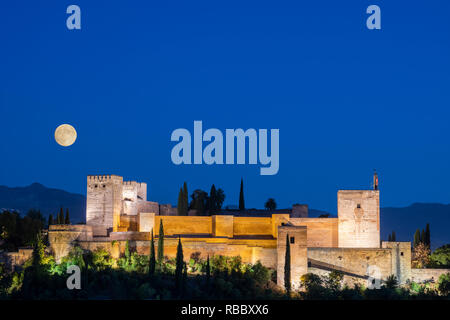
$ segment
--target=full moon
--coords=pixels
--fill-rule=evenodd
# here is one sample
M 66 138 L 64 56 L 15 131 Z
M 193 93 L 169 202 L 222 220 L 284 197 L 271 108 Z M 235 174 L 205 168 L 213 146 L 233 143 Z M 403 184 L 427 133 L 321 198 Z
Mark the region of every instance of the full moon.
M 62 146 L 67 147 L 73 144 L 75 141 L 77 137 L 77 133 L 74 127 L 68 124 L 62 124 L 56 128 L 54 136 L 57 143 Z

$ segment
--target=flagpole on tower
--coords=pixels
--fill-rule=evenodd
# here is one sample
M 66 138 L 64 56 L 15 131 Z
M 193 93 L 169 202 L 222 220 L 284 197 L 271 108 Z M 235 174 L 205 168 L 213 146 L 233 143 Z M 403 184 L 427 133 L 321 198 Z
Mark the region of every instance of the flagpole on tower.
M 374 190 L 378 190 L 378 173 L 377 175 L 376 169 L 374 169 L 373 182 L 373 186 Z

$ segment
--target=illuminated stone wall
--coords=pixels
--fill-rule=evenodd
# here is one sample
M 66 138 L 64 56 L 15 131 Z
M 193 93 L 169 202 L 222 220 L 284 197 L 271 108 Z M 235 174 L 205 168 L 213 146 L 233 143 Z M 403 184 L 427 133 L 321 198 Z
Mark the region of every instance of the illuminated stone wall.
M 397 278 L 400 283 L 404 283 L 411 278 L 411 242 L 392 242 L 382 241 L 382 248 L 391 248 L 391 273 Z
M 338 232 L 338 246 L 345 248 L 380 248 L 380 229 L 379 190 L 340 190 L 338 193 L 338 217 L 339 221 Z
M 438 283 L 439 277 L 443 274 L 445 274 L 450 273 L 450 269 L 411 269 L 411 281 L 418 283 L 430 282 L 433 283 Z
M 290 260 L 291 264 L 290 269 L 291 283 L 293 290 L 298 290 L 300 287 L 300 277 L 308 272 L 307 247 L 307 228 L 303 226 L 281 226 L 278 231 L 277 252 L 277 285 L 284 287 L 285 281 L 284 282 L 285 274 L 285 263 L 287 243 L 286 239 L 288 239 L 290 250 Z
M 307 247 L 338 247 L 338 218 L 291 218 L 290 221 L 293 225 L 298 226 L 307 226 Z
M 391 249 L 373 248 L 308 248 L 308 257 L 311 267 L 315 267 L 321 269 L 328 269 L 340 271 L 363 279 L 367 278 L 371 270 L 378 268 L 381 277 L 380 280 L 386 279 L 389 275 L 393 274 L 392 267 L 392 256 Z
M 123 185 L 123 178 L 115 175 L 108 175 L 104 176 L 88 176 L 87 181 L 87 185 L 86 224 L 92 226 L 95 235 L 106 236 L 108 232 L 112 231 L 118 227 L 120 218 L 122 211 Z

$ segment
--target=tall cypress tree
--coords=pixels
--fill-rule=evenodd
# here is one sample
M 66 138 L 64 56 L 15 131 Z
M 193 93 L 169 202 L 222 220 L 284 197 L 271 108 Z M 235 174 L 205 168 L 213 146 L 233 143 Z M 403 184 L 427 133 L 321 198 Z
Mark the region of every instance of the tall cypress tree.
M 421 242 L 424 244 L 426 244 L 426 238 L 425 231 L 426 230 L 422 229 L 421 236 Z
M 65 223 L 67 225 L 71 224 L 70 223 L 69 209 L 67 208 L 66 210 Z
M 178 197 L 177 210 L 178 215 L 181 216 L 185 215 L 184 200 L 184 196 L 182 188 L 180 188 Z
M 183 187 L 183 196 L 184 210 L 184 215 L 188 216 L 189 203 L 189 199 L 187 184 L 188 183 L 184 182 Z
M 208 207 L 209 213 L 210 215 L 214 215 L 217 211 L 217 195 L 215 186 L 214 183 L 211 187 L 210 191 Z
M 64 224 L 64 216 L 63 209 L 61 206 L 60 211 L 58 217 L 58 224 Z
M 243 183 L 243 179 L 241 178 L 240 192 L 239 199 L 239 209 L 241 210 L 245 210 L 245 203 L 244 196 Z
M 289 236 L 287 233 L 286 238 L 286 248 L 285 257 L 284 276 L 285 288 L 288 295 L 289 296 L 290 296 L 291 288 L 291 264 L 290 249 Z
M 36 237 L 35 242 L 33 246 L 32 259 L 32 264 L 33 268 L 37 269 L 42 265 L 42 261 L 44 257 L 45 252 L 45 248 L 42 239 L 40 232 L 36 235 Z
M 183 251 L 181 242 L 181 238 L 179 236 L 179 240 L 177 248 L 176 261 L 175 280 L 176 286 L 176 290 L 179 295 L 183 294 L 182 293 L 183 272 L 184 264 L 183 255 Z
M 391 236 L 392 240 L 392 241 L 396 241 L 396 235 L 395 231 L 392 231 L 392 238 Z
M 51 214 L 50 213 L 48 220 L 48 226 L 55 224 L 54 223 L 53 219 L 53 215 Z
M 392 240 L 391 234 L 389 234 L 388 237 L 388 241 L 391 242 Z
M 417 245 L 421 242 L 420 235 L 420 231 L 421 230 L 417 229 L 414 235 L 414 239 L 413 246 L 416 247 L 417 247 Z
M 150 252 L 149 267 L 149 274 L 152 275 L 155 273 L 156 264 L 155 251 L 154 240 L 153 229 L 152 227 L 151 234 Z
M 162 265 L 164 257 L 164 236 L 163 223 L 161 218 L 160 220 L 160 224 L 158 241 L 157 258 L 158 264 L 161 265 Z
M 425 233 L 425 244 L 429 246 L 430 248 L 431 244 L 430 229 L 430 227 L 429 222 L 428 224 L 427 222 Z

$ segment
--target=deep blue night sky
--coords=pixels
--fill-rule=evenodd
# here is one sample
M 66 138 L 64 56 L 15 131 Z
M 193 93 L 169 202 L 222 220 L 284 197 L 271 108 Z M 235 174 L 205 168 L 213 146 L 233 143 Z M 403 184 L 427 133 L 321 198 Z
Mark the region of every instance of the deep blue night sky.
M 373 168 L 380 172 L 381 206 L 401 206 L 416 202 L 450 202 L 450 36 L 450 1 L 139 1 L 73 1 L 2 1 L 0 5 L 0 144 L 1 152 L 0 185 L 21 186 L 36 182 L 78 193 L 85 193 L 87 174 L 114 174 L 149 183 L 149 200 L 176 204 L 179 187 L 187 180 L 190 191 L 198 187 L 209 191 L 212 183 L 226 191 L 225 204 L 237 204 L 240 178 L 244 177 L 247 207 L 262 207 L 267 197 L 275 197 L 279 207 L 288 207 L 295 203 L 307 203 L 313 208 L 336 212 L 336 193 L 339 188 L 370 188 Z M 259 176 L 259 165 L 224 166 L 175 166 L 170 159 L 172 130 L 179 128 L 193 129 L 193 120 L 202 120 L 204 128 L 257 128 L 280 128 L 280 170 L 276 176 Z M 78 141 L 69 148 L 60 147 L 53 139 L 54 128 L 63 123 L 71 123 L 78 130 Z M 82 30 L 70 32 L 66 27 L 66 7 L 71 4 L 80 5 L 82 14 Z M 366 7 L 374 3 L 381 7 L 382 30 L 366 29 Z

